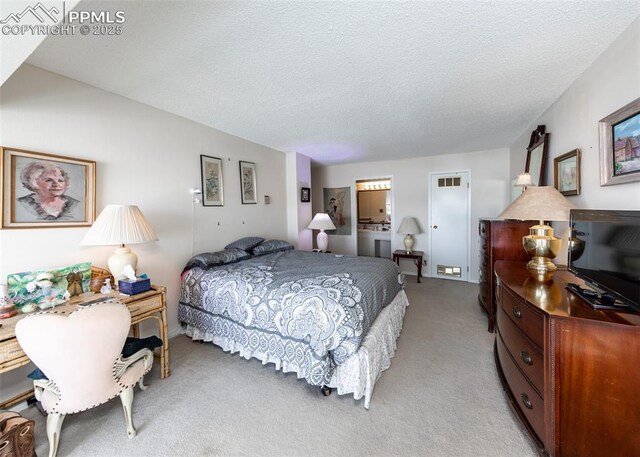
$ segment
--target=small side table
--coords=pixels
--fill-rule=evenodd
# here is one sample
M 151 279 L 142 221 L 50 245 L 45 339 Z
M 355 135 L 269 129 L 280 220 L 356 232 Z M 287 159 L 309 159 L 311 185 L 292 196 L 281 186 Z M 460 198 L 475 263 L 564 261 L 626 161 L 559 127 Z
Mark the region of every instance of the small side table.
M 403 250 L 396 250 L 393 254 L 393 259 L 399 266 L 400 258 L 412 259 L 417 267 L 417 271 L 418 273 L 417 278 L 417 282 L 420 283 L 421 281 L 421 277 L 423 258 L 423 251 L 412 251 L 410 254 Z

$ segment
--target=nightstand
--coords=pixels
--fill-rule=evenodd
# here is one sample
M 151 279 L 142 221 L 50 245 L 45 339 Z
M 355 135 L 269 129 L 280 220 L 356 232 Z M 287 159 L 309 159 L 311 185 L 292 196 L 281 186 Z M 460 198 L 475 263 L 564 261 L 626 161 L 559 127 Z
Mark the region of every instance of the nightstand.
M 412 251 L 410 254 L 403 250 L 396 250 L 393 254 L 393 259 L 398 265 L 401 258 L 411 259 L 417 267 L 417 282 L 420 283 L 421 281 L 421 277 L 423 258 L 423 251 Z

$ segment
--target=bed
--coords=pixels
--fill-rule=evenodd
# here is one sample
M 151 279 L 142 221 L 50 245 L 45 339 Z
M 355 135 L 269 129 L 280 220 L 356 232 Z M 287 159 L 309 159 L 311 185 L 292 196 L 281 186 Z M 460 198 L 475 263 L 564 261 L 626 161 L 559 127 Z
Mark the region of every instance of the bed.
M 374 385 L 382 372 L 390 366 L 408 302 L 404 289 L 404 280 L 397 267 L 391 260 L 371 257 L 357 257 L 292 250 L 278 250 L 261 255 L 252 255 L 240 249 L 228 249 L 218 253 L 202 254 L 191 259 L 182 275 L 178 316 L 186 334 L 195 340 L 212 342 L 229 352 L 275 364 L 276 369 L 295 373 L 310 384 L 324 389 L 335 388 L 339 394 L 352 394 L 357 399 L 364 398 L 364 406 L 368 409 Z

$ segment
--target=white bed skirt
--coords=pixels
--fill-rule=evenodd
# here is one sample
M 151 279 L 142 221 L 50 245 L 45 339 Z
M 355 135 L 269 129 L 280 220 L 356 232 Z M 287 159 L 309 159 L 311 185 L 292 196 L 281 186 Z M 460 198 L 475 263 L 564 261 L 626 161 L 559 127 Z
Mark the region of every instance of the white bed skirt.
M 409 304 L 405 291 L 401 290 L 390 304 L 383 309 L 370 328 L 357 352 L 353 354 L 342 364 L 336 368 L 328 386 L 336 389 L 339 395 L 352 394 L 356 400 L 364 398 L 364 407 L 368 409 L 374 386 L 383 371 L 389 368 L 396 349 L 396 343 L 401 331 L 406 308 Z M 285 372 L 294 372 L 298 374 L 300 370 L 296 364 L 284 362 L 269 354 L 258 351 L 253 351 L 226 337 L 202 331 L 190 325 L 186 325 L 184 331 L 191 339 L 214 343 L 219 346 L 225 351 L 238 354 L 246 359 L 255 358 L 262 361 L 263 365 L 273 363 L 276 369 Z

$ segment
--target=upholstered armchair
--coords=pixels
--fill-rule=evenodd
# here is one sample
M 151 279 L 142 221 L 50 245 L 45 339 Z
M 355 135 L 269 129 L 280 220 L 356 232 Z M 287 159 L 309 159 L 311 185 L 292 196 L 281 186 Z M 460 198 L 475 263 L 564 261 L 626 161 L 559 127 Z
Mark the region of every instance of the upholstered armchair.
M 62 423 L 66 415 L 84 411 L 106 402 L 116 396 L 120 396 L 124 410 L 129 438 L 133 438 L 136 434 L 132 419 L 133 388 L 137 382 L 144 391 L 143 377 L 152 367 L 153 353 L 146 348 L 127 358 L 120 355 L 130 328 L 131 317 L 128 308 L 119 302 L 111 301 L 81 308 L 69 314 L 58 313 L 54 311 L 44 312 L 29 316 L 19 321 L 16 326 L 16 334 L 19 344 L 27 355 L 49 379 L 34 381 L 35 394 L 47 414 L 47 434 L 49 442 L 49 456 L 54 457 L 57 451 Z

